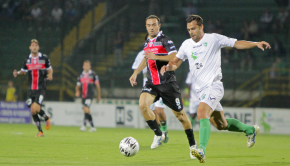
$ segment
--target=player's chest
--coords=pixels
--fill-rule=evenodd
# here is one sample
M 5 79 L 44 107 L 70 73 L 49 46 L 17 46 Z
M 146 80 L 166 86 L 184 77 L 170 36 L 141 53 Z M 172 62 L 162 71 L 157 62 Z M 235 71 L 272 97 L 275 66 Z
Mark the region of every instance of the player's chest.
M 38 70 L 45 69 L 45 61 L 44 59 L 34 58 L 29 58 L 28 60 L 27 58 L 26 65 L 28 70 Z
M 154 54 L 167 54 L 167 52 L 162 43 L 160 40 L 150 40 L 145 44 L 144 51 L 149 51 L 149 50 Z
M 208 42 L 204 42 L 200 43 L 187 47 L 186 52 L 186 54 L 189 60 L 192 61 L 197 61 L 195 60 L 199 61 L 205 58 L 205 57 L 207 53 L 209 48 L 208 46 Z
M 94 76 L 92 75 L 85 74 L 81 76 L 80 81 L 82 83 L 93 83 L 93 80 Z

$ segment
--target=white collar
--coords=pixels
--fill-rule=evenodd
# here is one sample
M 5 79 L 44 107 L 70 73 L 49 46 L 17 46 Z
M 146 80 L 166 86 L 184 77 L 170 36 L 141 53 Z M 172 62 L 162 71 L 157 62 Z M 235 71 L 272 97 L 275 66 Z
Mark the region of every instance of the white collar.
M 42 55 L 39 51 L 38 53 L 38 57 L 41 57 Z M 32 58 L 32 54 L 31 55 L 30 53 L 29 58 Z M 34 56 L 33 58 L 35 58 Z
M 92 72 L 91 68 L 88 72 L 88 74 L 91 74 Z M 86 74 L 85 70 L 84 72 L 83 70 L 82 74 Z
M 152 39 L 150 39 L 149 35 L 147 39 L 148 40 L 152 40 L 156 38 L 161 36 L 163 32 L 161 31 L 159 31 L 156 37 Z

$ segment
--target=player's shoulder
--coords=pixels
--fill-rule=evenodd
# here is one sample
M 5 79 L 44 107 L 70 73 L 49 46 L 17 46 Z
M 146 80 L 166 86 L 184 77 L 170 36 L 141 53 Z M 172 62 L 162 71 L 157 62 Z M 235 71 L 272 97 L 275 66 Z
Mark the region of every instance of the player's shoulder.
M 184 40 L 182 44 L 180 45 L 184 47 L 185 46 L 191 45 L 192 43 L 192 39 L 190 38 L 185 40 Z

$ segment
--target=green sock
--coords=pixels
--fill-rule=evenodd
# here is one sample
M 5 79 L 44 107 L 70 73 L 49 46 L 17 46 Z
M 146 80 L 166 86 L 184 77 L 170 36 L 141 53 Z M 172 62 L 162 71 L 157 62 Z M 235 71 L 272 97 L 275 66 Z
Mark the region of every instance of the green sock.
M 254 128 L 253 126 L 250 126 L 243 123 L 236 119 L 230 118 L 225 119 L 227 120 L 228 124 L 227 130 L 230 131 L 240 132 L 244 132 L 247 134 L 245 135 L 250 135 L 254 134 L 255 129 Z
M 161 125 L 161 129 L 160 127 L 161 131 L 167 131 L 167 126 L 166 121 L 160 121 Z
M 199 148 L 203 149 L 204 153 L 206 152 L 206 148 L 209 138 L 211 130 L 210 122 L 209 119 L 205 118 L 206 119 L 201 119 L 200 122 L 199 138 Z
M 194 125 L 196 120 L 196 118 L 192 119 L 193 118 L 189 117 L 193 128 Z

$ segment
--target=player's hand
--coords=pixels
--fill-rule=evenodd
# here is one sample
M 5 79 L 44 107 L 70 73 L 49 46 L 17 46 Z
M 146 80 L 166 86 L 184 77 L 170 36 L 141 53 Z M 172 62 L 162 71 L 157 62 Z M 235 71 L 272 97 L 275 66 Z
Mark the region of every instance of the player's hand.
M 50 80 L 50 82 L 53 78 L 52 74 L 48 74 L 47 76 L 47 80 Z
M 173 65 L 172 61 L 169 61 L 168 65 L 162 67 L 160 71 L 161 75 L 163 76 L 166 71 L 172 71 L 173 67 Z
M 77 91 L 75 94 L 76 97 L 79 97 L 80 95 L 79 91 L 78 93 Z
M 137 76 L 134 72 L 133 74 L 129 79 L 130 82 L 132 87 L 135 85 L 137 85 L 137 84 L 136 80 Z
M 157 56 L 152 52 L 150 51 L 152 50 L 147 49 L 149 50 L 146 50 L 144 54 L 145 56 L 145 58 L 152 60 L 157 60 Z
M 264 51 L 264 47 L 267 49 L 271 49 L 271 48 L 270 44 L 264 41 L 260 41 L 262 42 L 258 42 L 256 43 L 257 47 Z
M 13 71 L 13 76 L 16 77 L 18 76 L 18 71 L 16 70 Z

